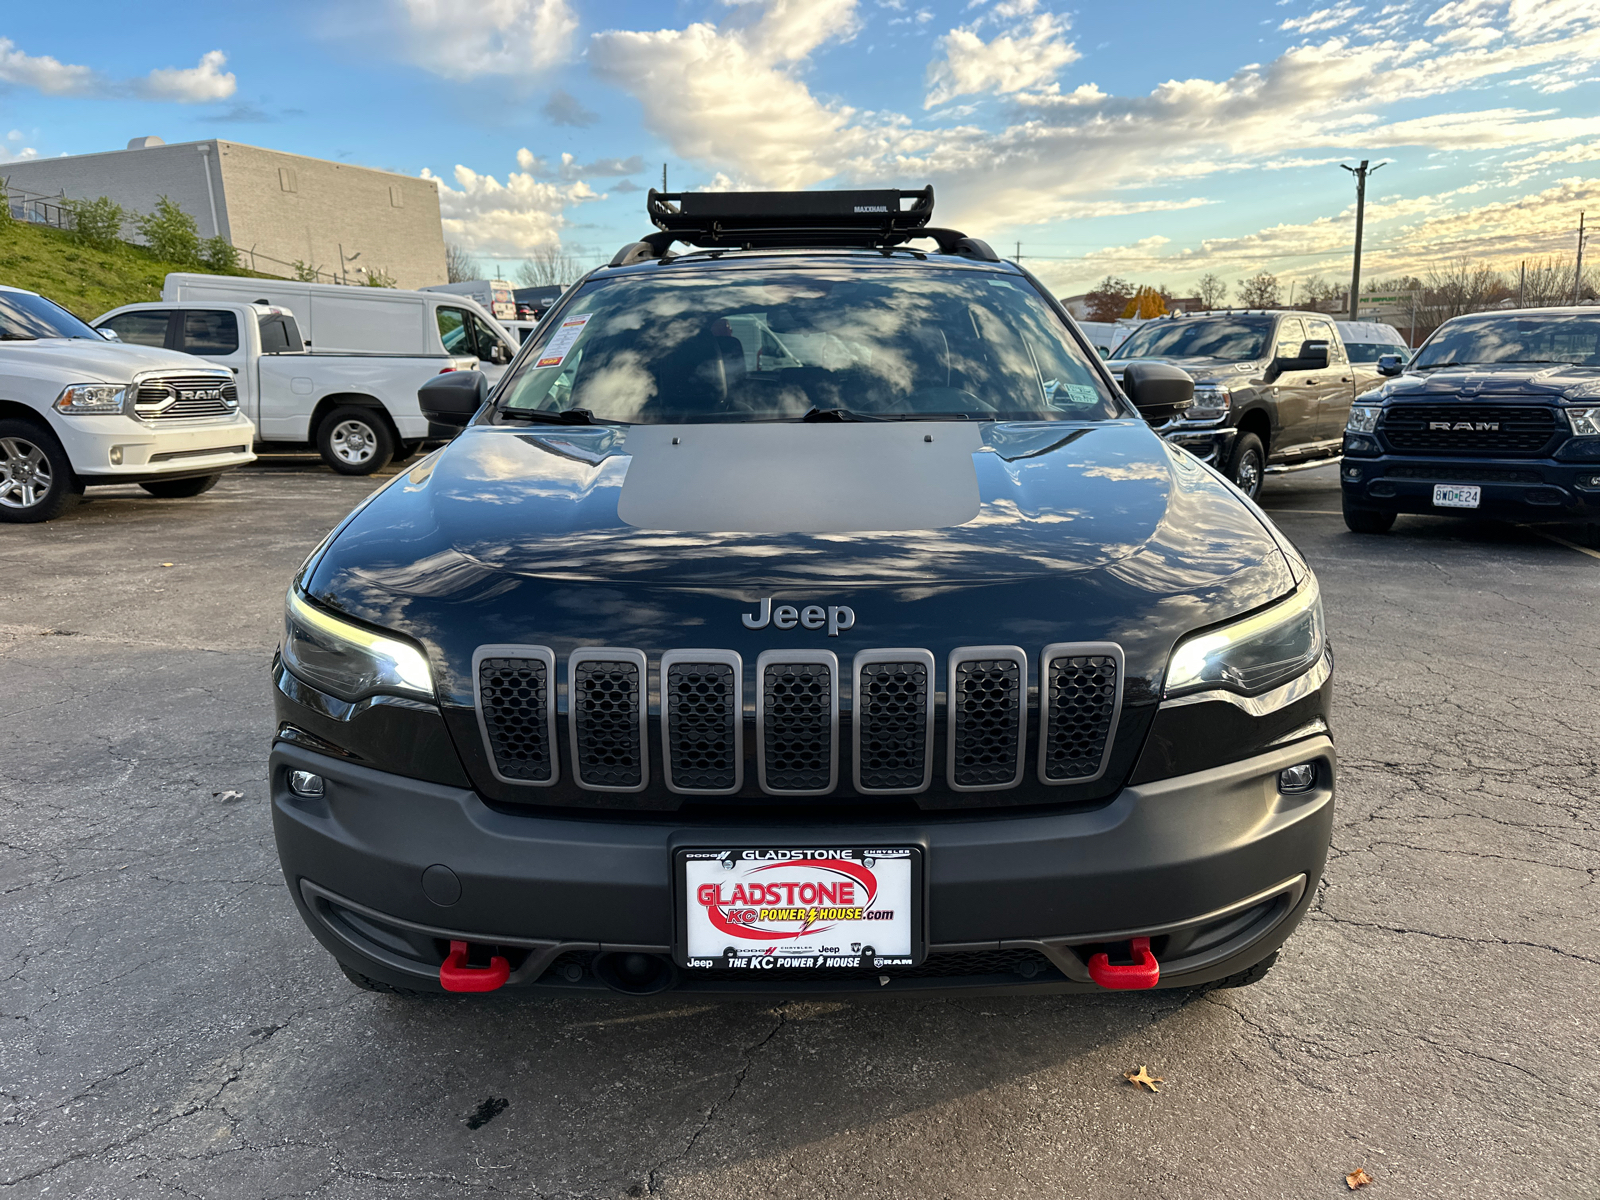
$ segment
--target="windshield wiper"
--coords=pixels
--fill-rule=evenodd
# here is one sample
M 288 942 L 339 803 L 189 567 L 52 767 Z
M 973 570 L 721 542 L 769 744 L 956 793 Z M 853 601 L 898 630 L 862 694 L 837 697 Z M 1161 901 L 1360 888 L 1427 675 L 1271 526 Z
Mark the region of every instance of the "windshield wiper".
M 616 424 L 620 423 L 595 418 L 590 410 L 583 408 L 577 408 L 556 412 L 544 410 L 524 410 L 501 407 L 501 414 L 514 418 L 539 423 L 582 426 L 601 424 Z
M 824 409 L 812 406 L 800 419 L 804 422 L 812 423 L 833 422 L 869 422 L 882 420 L 883 418 L 855 413 L 845 408 L 834 408 Z

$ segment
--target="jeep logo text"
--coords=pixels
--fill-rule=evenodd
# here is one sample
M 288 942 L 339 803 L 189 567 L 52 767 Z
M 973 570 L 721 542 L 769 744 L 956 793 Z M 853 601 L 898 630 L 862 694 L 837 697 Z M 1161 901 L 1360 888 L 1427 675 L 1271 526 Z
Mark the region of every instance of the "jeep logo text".
M 774 606 L 769 596 L 760 600 L 756 614 L 741 614 L 741 620 L 745 627 L 752 630 L 766 628 L 769 624 L 779 629 L 788 630 L 798 625 L 810 630 L 826 627 L 828 636 L 836 637 L 841 630 L 848 630 L 854 626 L 856 618 L 852 609 L 846 606 L 827 606 L 810 605 L 799 608 L 789 605 Z

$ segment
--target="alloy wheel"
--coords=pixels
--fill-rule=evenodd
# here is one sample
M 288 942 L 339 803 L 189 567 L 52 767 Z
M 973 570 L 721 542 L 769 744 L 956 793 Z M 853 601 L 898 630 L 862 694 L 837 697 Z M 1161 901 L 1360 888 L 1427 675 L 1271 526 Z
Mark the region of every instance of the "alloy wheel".
M 13 509 L 28 509 L 42 502 L 50 494 L 54 481 L 50 461 L 40 446 L 21 437 L 0 438 L 0 506 Z

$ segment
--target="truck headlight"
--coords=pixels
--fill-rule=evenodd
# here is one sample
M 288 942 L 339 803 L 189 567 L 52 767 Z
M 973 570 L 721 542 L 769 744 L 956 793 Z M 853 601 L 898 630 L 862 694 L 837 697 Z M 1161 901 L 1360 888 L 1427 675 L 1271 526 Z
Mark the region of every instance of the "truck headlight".
M 1350 412 L 1346 427 L 1347 432 L 1362 433 L 1370 433 L 1374 432 L 1380 415 L 1382 411 L 1381 407 L 1365 406 L 1353 406 Z
M 1574 435 L 1582 436 L 1587 435 L 1600 435 L 1600 408 L 1568 408 L 1566 412 Z
M 1168 668 L 1164 694 L 1169 697 L 1189 692 L 1212 689 L 1224 689 L 1254 696 L 1283 684 L 1310 669 L 1324 653 L 1326 634 L 1319 588 L 1313 578 L 1292 597 L 1239 621 L 1183 639 L 1174 650 Z
M 1205 384 L 1194 387 L 1194 403 L 1184 414 L 1185 420 L 1198 421 L 1210 421 L 1224 418 L 1231 407 L 1231 391 L 1226 385 Z
M 64 414 L 114 414 L 122 412 L 126 397 L 126 387 L 122 385 L 82 384 L 69 386 L 63 390 L 54 403 L 54 409 Z
M 420 648 L 407 641 L 379 634 L 340 619 L 309 604 L 294 590 L 287 597 L 285 634 L 280 653 L 286 667 L 302 680 L 343 700 L 354 701 L 376 694 L 392 694 L 432 701 L 436 698 L 429 665 Z

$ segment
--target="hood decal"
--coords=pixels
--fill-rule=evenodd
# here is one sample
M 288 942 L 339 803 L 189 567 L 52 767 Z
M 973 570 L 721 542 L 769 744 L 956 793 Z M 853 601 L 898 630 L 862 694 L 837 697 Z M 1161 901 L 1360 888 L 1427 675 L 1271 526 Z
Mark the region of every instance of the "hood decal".
M 635 529 L 703 533 L 830 534 L 944 529 L 967 524 L 979 515 L 981 499 L 973 454 L 983 448 L 979 425 L 965 422 L 843 423 L 819 424 L 638 425 L 629 429 L 625 448 L 632 458 L 618 500 L 618 518 Z

